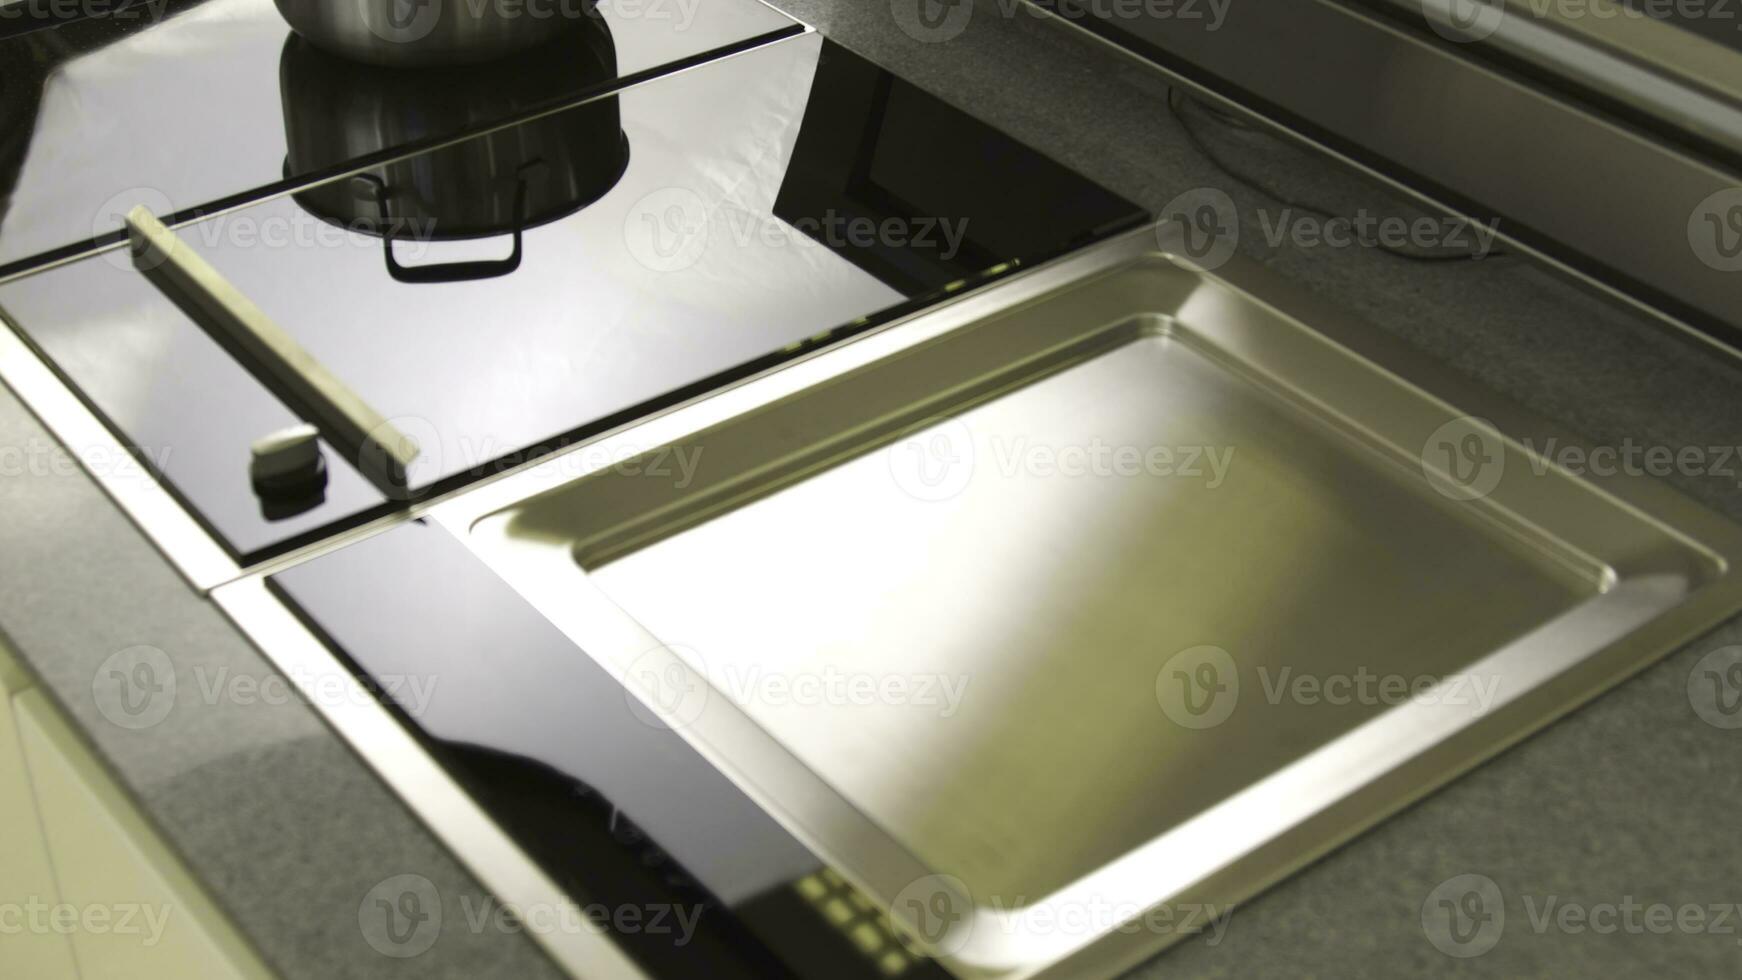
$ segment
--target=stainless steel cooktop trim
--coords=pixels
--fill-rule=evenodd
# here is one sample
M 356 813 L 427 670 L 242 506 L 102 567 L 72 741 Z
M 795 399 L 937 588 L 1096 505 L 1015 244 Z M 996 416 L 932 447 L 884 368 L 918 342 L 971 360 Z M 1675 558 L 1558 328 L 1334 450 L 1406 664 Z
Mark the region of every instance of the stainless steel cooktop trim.
M 1564 76 L 1588 88 L 1731 148 L 1742 149 L 1742 88 L 1737 85 L 1736 67 L 1742 60 L 1741 52 L 1612 0 L 1589 0 L 1582 10 L 1570 13 L 1564 5 L 1534 3 L 1530 0 L 1505 0 L 1497 28 L 1485 42 Z M 1425 23 L 1444 23 L 1458 0 L 1386 0 L 1408 16 L 1422 17 Z
M 1319 17 L 1350 20 L 1396 48 L 1396 57 L 1424 64 L 1455 60 L 1460 79 L 1529 93 L 1546 114 L 1574 124 L 1584 140 L 1584 152 L 1601 156 L 1605 147 L 1620 143 L 1649 144 L 1655 165 L 1649 176 L 1641 177 L 1657 186 L 1674 186 L 1690 190 L 1690 204 L 1708 191 L 1734 185 L 1736 177 L 1661 142 L 1651 142 L 1622 127 L 1504 77 L 1489 68 L 1442 51 L 1382 20 L 1379 12 L 1365 13 L 1343 6 L 1339 0 L 1292 0 Z M 1082 37 L 1164 78 L 1168 82 L 1232 115 L 1323 154 L 1433 211 L 1474 221 L 1477 216 L 1403 180 L 1367 164 L 1310 135 L 1095 32 L 1078 17 L 1062 17 L 1044 5 L 1059 0 L 1025 0 L 1037 9 Z M 1498 242 L 1586 288 L 1640 313 L 1684 339 L 1729 360 L 1742 359 L 1742 346 L 1696 327 L 1692 322 L 1516 237 L 1502 221 L 1496 228 Z M 1709 284 L 1691 272 L 1692 253 L 1679 266 L 1663 255 L 1639 265 L 1654 288 L 1678 282 L 1687 288 L 1674 297 L 1732 327 L 1739 325 L 1724 307 L 1708 308 L 1700 298 L 1712 295 Z M 1328 83 L 1297 90 L 1321 100 L 1341 100 L 1347 95 Z M 1461 174 L 1498 173 L 1488 158 L 1472 155 Z M 1624 243 L 1602 240 L 1585 244 L 1604 261 Z M 1253 38 L 1242 56 L 1259 57 L 1265 42 L 1282 43 L 1282 39 Z M 1629 221 L 1610 215 L 1608 225 L 1630 230 Z M 1570 156 L 1566 145 L 1551 148 L 1556 160 Z M 1592 213 L 1597 208 L 1588 201 L 1567 202 Z M 1397 122 L 1382 120 L 1374 132 L 1384 132 Z M 1559 238 L 1582 241 L 1587 236 L 1564 235 Z M 1568 211 L 1555 212 L 1558 222 Z
M 0 378 L 81 465 L 81 469 L 132 519 L 133 523 L 196 591 L 203 592 L 240 574 L 234 559 L 141 463 L 95 467 L 83 463 L 87 460 L 117 461 L 134 458 L 105 424 L 75 395 L 22 338 L 15 324 L 0 310 Z

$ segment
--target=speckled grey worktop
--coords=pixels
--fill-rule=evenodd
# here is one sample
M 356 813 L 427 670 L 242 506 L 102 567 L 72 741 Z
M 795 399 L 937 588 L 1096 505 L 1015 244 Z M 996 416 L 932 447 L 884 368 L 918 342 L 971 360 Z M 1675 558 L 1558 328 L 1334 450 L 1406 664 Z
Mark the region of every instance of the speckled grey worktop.
M 1532 916 L 1551 900 L 1593 909 L 1626 903 L 1713 906 L 1742 902 L 1742 862 L 1733 843 L 1737 812 L 1742 812 L 1742 733 L 1703 722 L 1689 703 L 1688 676 L 1706 652 L 1742 641 L 1742 625 L 1734 621 L 1235 912 L 1219 942 L 1191 939 L 1138 973 L 1169 978 L 1300 976 L 1716 976 L 1742 973 L 1742 921 L 1700 933 L 1544 928 Z M 0 627 L 271 965 L 287 977 L 554 977 L 555 970 L 523 935 L 450 929 L 430 952 L 409 961 L 379 956 L 359 932 L 357 905 L 374 883 L 410 871 L 432 879 L 451 905 L 479 888 L 308 708 L 183 696 L 166 722 L 140 732 L 114 726 L 97 709 L 91 685 L 99 665 L 114 651 L 144 643 L 166 650 L 179 671 L 270 676 L 271 668 L 210 605 L 196 597 L 84 474 L 57 470 L 0 476 Z M 1742 367 L 1511 256 L 1458 264 L 1412 262 L 1370 248 L 1271 248 L 1262 230 L 1291 200 L 1335 212 L 1412 213 L 1386 194 L 1272 138 L 1188 114 L 1194 133 L 1252 183 L 1232 178 L 1196 148 L 1169 110 L 1159 76 L 1065 26 L 982 0 L 966 30 L 946 43 L 921 43 L 899 31 L 884 0 L 774 0 L 776 6 L 1156 211 L 1193 188 L 1221 188 L 1241 207 L 1242 251 L 1598 445 L 1733 446 L 1742 443 Z M 1506 899 L 1507 929 L 1493 951 L 1467 960 L 1444 955 L 1424 937 L 1421 908 L 1437 884 L 1466 872 L 1492 877 Z M 1742 519 L 1742 491 L 1734 474 L 1671 477 L 1686 493 Z M 0 389 L 0 446 L 41 446 L 49 437 L 12 395 Z

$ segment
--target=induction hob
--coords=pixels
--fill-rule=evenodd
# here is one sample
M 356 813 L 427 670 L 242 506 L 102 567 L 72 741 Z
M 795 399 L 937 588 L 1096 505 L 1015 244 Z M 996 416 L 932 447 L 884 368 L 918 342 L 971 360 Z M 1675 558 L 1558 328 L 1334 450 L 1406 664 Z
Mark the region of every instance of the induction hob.
M 133 204 L 149 203 L 160 216 L 199 214 L 249 200 L 294 178 L 316 178 L 338 160 L 289 170 L 285 104 L 298 96 L 284 89 L 297 41 L 270 0 L 149 0 L 104 16 L 6 37 L 0 33 L 0 278 L 116 239 L 122 216 Z M 491 71 L 398 71 L 426 95 L 421 112 L 402 104 L 381 103 L 355 148 L 358 156 L 413 149 L 580 98 L 615 83 L 685 66 L 715 55 L 802 32 L 803 26 L 758 0 L 604 0 L 581 29 Z M 23 20 L 3 19 L 0 32 L 19 30 Z M 602 43 L 610 51 L 602 66 L 591 50 Z
M 251 443 L 308 415 L 156 290 L 122 250 L 85 257 L 0 286 L 0 311 L 244 566 L 697 396 L 966 289 L 1144 222 L 1142 209 L 836 44 L 808 33 L 637 84 L 556 112 L 182 226 L 179 236 L 362 399 L 422 447 L 401 488 L 364 477 L 356 448 L 326 439 L 323 495 L 287 510 L 255 492 L 247 467 Z M 275 131 L 291 133 L 290 157 L 338 158 L 347 133 L 322 131 L 322 105 L 341 89 L 367 102 L 368 73 L 336 79 L 325 65 L 318 83 L 286 92 Z M 387 243 L 379 232 L 397 221 L 408 231 Z M 378 104 L 404 106 L 403 93 L 386 92 Z
M 650 977 L 677 977 L 947 980 L 949 975 L 892 926 L 886 913 L 853 888 L 672 730 L 632 711 L 620 679 L 591 660 L 442 528 L 412 522 L 274 576 L 272 587 L 371 690 L 378 692 L 420 744 L 553 880 L 579 915 L 598 909 L 597 928 Z

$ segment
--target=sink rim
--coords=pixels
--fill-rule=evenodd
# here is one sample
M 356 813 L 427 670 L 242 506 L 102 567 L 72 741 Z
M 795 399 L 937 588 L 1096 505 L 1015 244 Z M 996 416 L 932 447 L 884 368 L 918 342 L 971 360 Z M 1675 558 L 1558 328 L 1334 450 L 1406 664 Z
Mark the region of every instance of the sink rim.
M 1703 570 L 1685 585 L 1653 560 L 1614 573 L 1591 602 L 1626 625 L 1604 644 L 1570 647 L 1557 657 L 1509 645 L 1467 669 L 1488 669 L 1529 681 L 1480 719 L 1433 719 L 1396 708 L 1224 802 L 1252 819 L 1283 811 L 1263 829 L 1246 832 L 1236 853 L 1215 847 L 1231 815 L 1220 806 L 1103 867 L 1112 877 L 1090 876 L 1037 904 L 1080 902 L 1091 891 L 1141 894 L 1154 905 L 1227 905 L 1244 899 L 1638 670 L 1742 607 L 1742 528 L 1653 479 L 1629 476 L 1575 477 L 1551 467 L 1547 481 L 1592 492 L 1614 513 L 1629 512 L 1702 560 Z M 703 436 L 983 321 L 1123 269 L 1143 267 L 1192 283 L 1168 317 L 1227 315 L 1229 297 L 1345 354 L 1352 369 L 1392 374 L 1420 403 L 1460 415 L 1479 414 L 1508 436 L 1508 452 L 1526 453 L 1519 440 L 1583 447 L 1586 443 L 1530 415 L 1239 257 L 1208 274 L 1168 251 L 1172 230 L 1139 230 L 939 308 L 935 308 L 605 439 L 593 448 L 599 461 Z M 504 525 L 510 516 L 558 497 L 607 469 L 558 458 L 432 509 L 429 516 L 446 526 L 582 647 L 621 677 L 629 665 L 622 653 L 602 653 L 598 641 L 609 636 L 636 658 L 660 644 L 631 621 L 601 632 L 580 623 L 572 591 L 585 575 L 563 542 L 512 540 Z M 690 725 L 684 735 L 799 837 L 871 895 L 891 900 L 898 884 L 932 873 L 890 840 L 846 856 L 837 840 L 880 832 L 811 773 L 783 751 L 742 714 L 727 712 L 716 726 Z M 1102 972 L 1134 963 L 1183 936 L 1108 931 L 1041 942 L 990 942 L 1013 934 L 999 912 L 974 906 L 967 943 L 942 960 L 961 975 L 1029 976 L 1064 971 Z M 1183 856 L 1212 855 L 1168 889 L 1107 887 L 1118 880 L 1152 883 Z M 1402 745 L 1409 728 L 1428 733 L 1355 780 L 1333 778 L 1353 760 Z M 1297 788 L 1314 775 L 1340 788 L 1303 805 Z M 773 760 L 752 773 L 741 764 L 748 752 Z M 1621 561 L 1613 554 L 1595 556 L 1599 567 L 1613 570 Z M 1492 497 L 1502 509 L 1512 506 L 1504 486 Z M 1249 349 L 1243 351 L 1263 369 L 1268 359 Z

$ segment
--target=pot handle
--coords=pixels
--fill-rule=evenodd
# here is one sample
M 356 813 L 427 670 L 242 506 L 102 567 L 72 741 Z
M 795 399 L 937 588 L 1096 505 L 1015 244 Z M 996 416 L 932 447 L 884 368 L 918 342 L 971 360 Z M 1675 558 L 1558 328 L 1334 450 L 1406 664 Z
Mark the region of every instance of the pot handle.
M 393 280 L 408 284 L 426 284 L 474 281 L 505 276 L 517 270 L 522 262 L 528 170 L 544 165 L 540 159 L 525 163 L 517 172 L 514 205 L 515 222 L 512 232 L 512 250 L 506 258 L 495 260 L 472 260 L 416 266 L 408 266 L 399 262 L 394 253 L 394 224 L 388 202 L 389 195 L 386 183 L 372 174 L 360 174 L 353 177 L 353 182 L 364 186 L 374 195 L 383 224 L 382 235 L 386 267 Z

